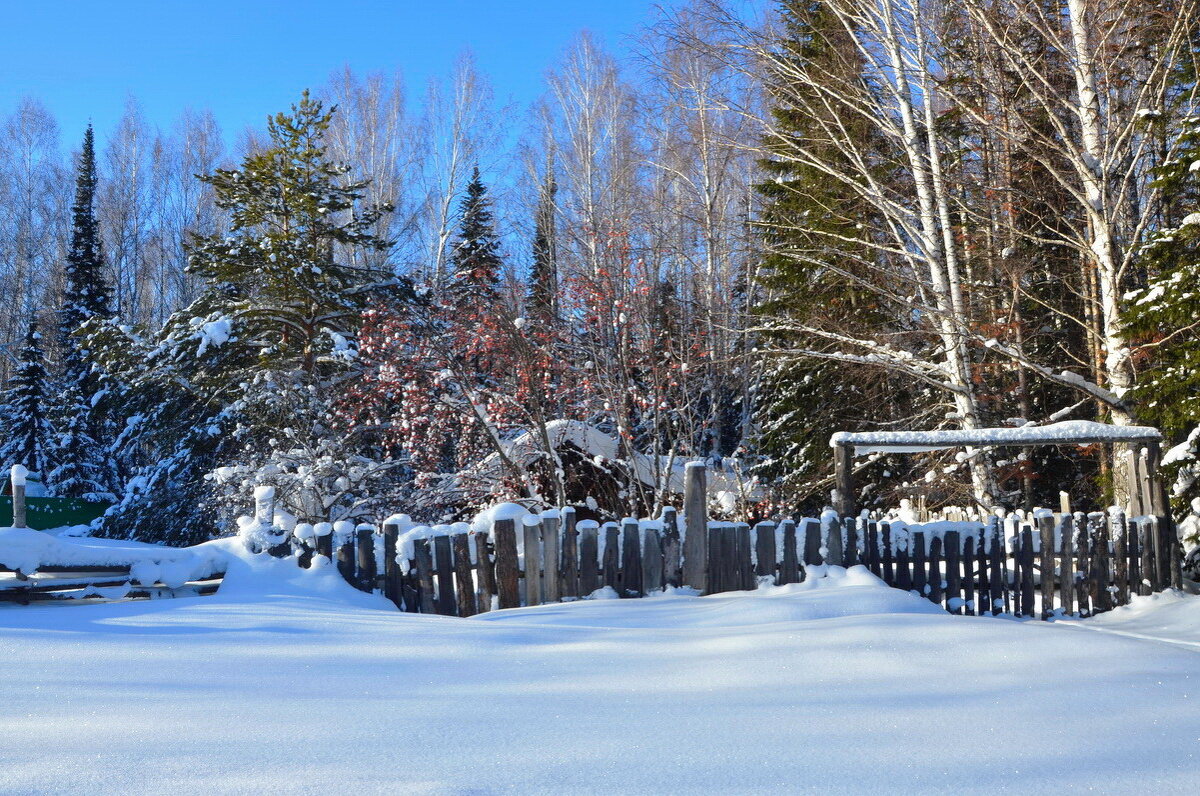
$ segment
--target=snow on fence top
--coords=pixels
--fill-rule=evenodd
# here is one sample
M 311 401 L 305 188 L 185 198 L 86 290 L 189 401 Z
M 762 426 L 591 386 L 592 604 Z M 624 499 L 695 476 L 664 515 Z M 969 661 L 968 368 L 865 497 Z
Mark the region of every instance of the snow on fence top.
M 831 436 L 830 447 L 854 446 L 855 455 L 883 452 L 888 453 L 906 453 L 930 451 L 965 446 L 1071 444 L 1155 442 L 1162 440 L 1162 434 L 1154 427 L 1138 426 L 1120 426 L 1077 420 L 1041 426 L 1026 426 L 1011 428 L 990 428 L 966 430 L 856 432 L 838 432 Z

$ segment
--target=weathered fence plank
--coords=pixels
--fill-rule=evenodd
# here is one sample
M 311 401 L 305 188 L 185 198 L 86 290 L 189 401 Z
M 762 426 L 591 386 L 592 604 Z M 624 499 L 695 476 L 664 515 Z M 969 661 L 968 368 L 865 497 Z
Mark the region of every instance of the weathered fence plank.
M 383 587 L 383 595 L 399 607 L 401 603 L 399 564 L 396 559 L 399 525 L 392 523 L 386 523 L 383 529 L 384 544 L 383 549 L 384 560 L 383 565 L 384 582 Z
M 778 581 L 779 585 L 783 585 L 800 582 L 800 574 L 795 522 L 789 519 L 782 522 L 783 537 L 783 551 Z
M 684 548 L 683 552 L 682 577 L 685 585 L 696 589 L 703 593 L 707 590 L 707 575 L 709 559 L 707 548 L 708 539 L 707 526 L 707 474 L 704 462 L 690 462 L 685 466 L 684 505 L 686 532 L 683 542 Z
M 555 516 L 542 517 L 541 525 L 543 549 L 542 565 L 543 569 L 543 586 L 546 602 L 560 602 L 562 597 L 561 584 L 559 538 L 559 518 Z
M 1090 589 L 1091 579 L 1091 548 L 1086 515 L 1077 511 L 1074 516 L 1076 547 L 1076 599 L 1080 616 L 1090 616 L 1092 606 Z
M 603 557 L 603 571 L 604 585 L 611 588 L 619 594 L 621 593 L 620 572 L 620 532 L 616 523 L 606 523 L 603 528 L 605 536 L 605 547 Z
M 461 617 L 469 617 L 478 613 L 469 544 L 469 537 L 467 533 L 458 533 L 453 536 L 452 541 L 455 579 L 457 592 L 457 615 Z
M 804 557 L 803 561 L 805 565 L 818 565 L 826 563 L 822 554 L 821 523 L 815 519 L 805 519 L 804 524 Z
M 620 594 L 624 597 L 637 597 L 644 596 L 641 543 L 640 537 L 639 522 L 635 519 L 625 519 L 622 525 L 622 573 Z
M 360 528 L 357 532 L 356 556 L 357 560 L 357 579 L 356 584 L 359 589 L 368 593 L 373 591 L 376 587 L 376 572 L 374 530 L 369 528 Z
M 562 594 L 564 598 L 579 598 L 579 566 L 578 543 L 578 531 L 576 527 L 576 514 L 573 508 L 569 507 L 563 510 L 563 516 L 562 563 L 561 567 L 562 577 Z
M 1041 605 L 1041 619 L 1049 619 L 1053 614 L 1055 574 L 1054 518 L 1052 514 L 1045 513 L 1038 517 L 1039 544 L 1040 583 Z
M 927 563 L 924 532 L 917 531 L 911 534 L 912 588 L 919 596 L 928 596 L 929 592 L 927 577 Z
M 598 589 L 601 585 L 599 576 L 598 561 L 598 526 L 593 522 L 589 521 L 580 527 L 580 566 L 579 570 L 580 592 L 580 597 L 586 597 Z
M 1059 531 L 1061 551 L 1061 569 L 1059 581 L 1059 599 L 1063 614 L 1068 616 L 1075 615 L 1075 598 L 1076 594 L 1075 581 L 1075 552 L 1073 516 L 1067 512 L 1059 516 Z
M 525 605 L 530 606 L 536 606 L 542 603 L 541 583 L 541 536 L 542 526 L 539 518 L 535 516 L 526 516 L 522 518 L 523 536 L 523 550 L 524 554 L 523 569 L 525 588 Z
M 941 564 L 944 543 L 940 536 L 934 535 L 930 541 L 927 584 L 928 590 L 928 598 L 936 604 L 942 604 L 944 591 L 944 582 Z
M 770 577 L 774 579 L 776 575 L 776 534 L 774 522 L 758 522 L 754 528 L 755 555 L 756 561 L 754 574 L 758 577 Z
M 436 609 L 434 600 L 433 563 L 428 539 L 417 539 L 413 541 L 414 558 L 419 594 L 417 598 L 421 613 L 435 613 Z
M 967 535 L 962 541 L 963 593 L 963 612 L 967 615 L 975 615 L 977 607 L 975 569 L 976 565 L 975 546 L 975 539 L 973 535 Z
M 1115 511 L 1109 517 L 1110 529 L 1109 533 L 1112 539 L 1113 553 L 1112 570 L 1115 590 L 1113 596 L 1116 605 L 1126 605 L 1129 601 L 1129 588 L 1128 535 L 1123 511 Z
M 952 614 L 964 614 L 964 601 L 962 595 L 962 545 L 960 531 L 947 531 L 944 540 L 945 562 L 945 599 L 947 608 Z
M 895 554 L 892 537 L 891 524 L 885 521 L 880 523 L 881 543 L 881 567 L 883 580 L 890 585 L 897 583 L 895 569 Z
M 662 512 L 663 532 L 663 554 L 664 584 L 674 587 L 682 585 L 682 577 L 681 540 L 678 522 L 678 515 L 674 507 L 665 507 Z
M 446 535 L 441 535 L 434 538 L 435 569 L 437 577 L 437 595 L 435 608 L 438 614 L 445 615 L 455 615 L 457 603 L 454 585 L 454 571 L 450 537 Z
M 489 549 L 488 538 L 487 534 L 483 531 L 474 533 L 474 546 L 476 551 L 478 592 L 478 611 L 482 613 L 492 610 L 492 599 L 497 593 L 495 569 Z
M 1032 617 L 1037 615 L 1036 606 L 1036 596 L 1034 572 L 1034 565 L 1035 557 L 1032 526 L 1026 523 L 1021 526 L 1020 536 L 1021 582 L 1020 580 L 1022 615 Z
M 642 570 L 644 590 L 646 594 L 662 591 L 664 583 L 664 563 L 660 531 L 655 528 L 648 528 L 645 533 L 642 560 Z
M 521 603 L 519 585 L 520 571 L 517 551 L 515 522 L 511 519 L 498 519 L 493 526 L 498 605 L 500 609 L 519 607 Z
M 867 565 L 871 572 L 877 576 L 882 575 L 878 533 L 878 526 L 875 520 L 869 519 L 865 525 L 864 550 Z
M 842 533 L 842 526 L 840 521 L 834 516 L 822 522 L 825 533 L 825 555 L 826 563 L 837 566 L 845 566 L 845 554 Z

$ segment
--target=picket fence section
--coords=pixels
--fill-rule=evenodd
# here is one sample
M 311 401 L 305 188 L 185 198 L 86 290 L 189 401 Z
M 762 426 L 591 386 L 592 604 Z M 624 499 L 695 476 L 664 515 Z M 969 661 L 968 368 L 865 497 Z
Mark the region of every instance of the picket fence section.
M 1127 518 L 1119 513 L 1061 514 L 1039 511 L 1025 517 L 993 518 L 987 523 L 943 522 L 920 525 L 832 515 L 773 523 L 707 523 L 703 593 L 710 594 L 795 583 L 823 575 L 827 566 L 865 566 L 888 585 L 920 594 L 954 614 L 1033 617 L 1088 616 L 1128 603 L 1131 597 L 1181 587 L 1181 551 L 1170 521 L 1155 517 Z M 400 525 L 386 523 L 382 529 L 382 569 L 376 567 L 376 531 L 362 526 L 334 547 L 333 536 L 317 537 L 312 553 L 333 557 L 346 580 L 366 591 L 378 589 L 404 611 L 466 617 L 491 610 L 579 599 L 606 587 L 620 597 L 637 597 L 688 584 L 684 580 L 682 529 L 677 512 L 668 507 L 659 521 L 577 522 L 571 508 L 521 520 L 499 519 L 485 532 L 442 533 L 403 541 Z

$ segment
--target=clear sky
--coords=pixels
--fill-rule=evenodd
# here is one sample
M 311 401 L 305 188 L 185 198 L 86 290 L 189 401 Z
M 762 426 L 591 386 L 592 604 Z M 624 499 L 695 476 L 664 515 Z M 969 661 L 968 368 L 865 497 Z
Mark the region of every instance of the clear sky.
M 260 125 L 267 114 L 287 108 L 303 88 L 322 85 L 331 71 L 347 63 L 357 72 L 402 70 L 412 94 L 418 93 L 429 78 L 446 75 L 455 56 L 467 48 L 474 52 L 480 70 L 492 79 L 498 100 L 525 104 L 541 93 L 544 74 L 578 30 L 589 29 L 619 54 L 642 23 L 655 17 L 652 0 L 205 0 L 0 0 L 0 113 L 7 114 L 24 94 L 39 97 L 58 118 L 65 147 L 72 147 L 80 129 L 91 118 L 102 141 L 119 118 L 128 95 L 138 98 L 149 123 L 167 128 L 185 107 L 212 109 L 229 139 L 247 125 Z

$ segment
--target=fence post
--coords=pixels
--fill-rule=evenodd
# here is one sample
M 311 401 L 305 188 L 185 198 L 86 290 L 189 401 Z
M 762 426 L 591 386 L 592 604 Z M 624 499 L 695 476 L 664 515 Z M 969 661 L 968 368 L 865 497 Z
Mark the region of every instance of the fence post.
M 783 585 L 800 582 L 800 574 L 795 521 L 788 519 L 783 521 L 783 551 L 778 584 Z
M 663 507 L 662 515 L 663 529 L 663 555 L 664 585 L 678 587 L 682 584 L 681 563 L 681 542 L 679 530 L 677 513 L 674 507 Z
M 827 564 L 838 566 L 845 566 L 843 539 L 842 541 L 842 525 L 839 517 L 827 515 L 821 519 L 825 530 L 825 559 Z
M 399 525 L 395 523 L 385 523 L 383 529 L 384 542 L 383 551 L 384 558 L 383 565 L 383 595 L 397 606 L 401 608 L 400 581 L 399 565 L 396 560 L 399 531 Z
M 16 464 L 11 467 L 10 473 L 12 496 L 13 528 L 26 528 L 26 481 L 29 471 L 22 465 Z
M 475 594 L 475 588 L 472 577 L 471 560 L 469 544 L 469 537 L 467 533 L 458 533 L 453 536 L 452 541 L 454 561 L 454 568 L 457 591 L 457 611 L 459 617 L 468 617 L 477 614 Z
M 580 592 L 580 597 L 587 597 L 600 587 L 598 568 L 598 525 L 593 521 L 585 521 L 579 528 L 579 542 L 580 564 L 579 574 Z
M 960 531 L 947 531 L 944 538 L 945 568 L 944 572 L 945 592 L 945 600 L 948 611 L 954 614 L 963 614 L 965 603 L 962 597 L 961 586 L 962 582 L 961 573 L 962 544 Z
M 565 507 L 562 511 L 563 530 L 562 559 L 561 567 L 563 584 L 562 591 L 562 597 L 579 598 L 579 574 L 578 533 L 576 526 L 575 510 L 571 507 Z
M 493 532 L 496 562 L 496 573 L 498 604 L 500 609 L 520 607 L 519 568 L 517 557 L 515 523 L 513 519 L 499 519 L 494 522 Z
M 479 597 L 477 607 L 479 614 L 492 610 L 492 598 L 496 593 L 496 577 L 488 547 L 488 537 L 486 532 L 481 531 L 473 534 L 476 553 Z
M 357 533 L 357 584 L 359 589 L 369 593 L 373 592 L 376 586 L 375 537 L 374 530 L 371 526 L 359 526 Z
M 532 606 L 541 604 L 541 521 L 537 516 L 529 515 L 522 518 L 523 530 L 524 568 L 526 606 Z
M 768 522 L 760 522 L 755 525 L 755 552 L 756 562 L 755 573 L 756 577 L 771 577 L 775 583 L 776 567 L 776 536 L 774 523 Z
M 683 585 L 693 588 L 704 594 L 707 590 L 707 576 L 706 567 L 708 559 L 707 506 L 707 478 L 706 467 L 704 462 L 688 462 L 685 468 L 684 502 L 685 524 L 685 537 L 683 543 Z
M 559 518 L 555 516 L 542 517 L 543 561 L 545 602 L 560 602 L 562 595 L 561 584 L 559 538 Z
M 1061 569 L 1059 587 L 1060 601 L 1064 615 L 1069 616 L 1075 614 L 1075 560 L 1073 518 L 1071 514 L 1065 513 L 1060 516 L 1059 525 L 1059 532 L 1061 551 Z
M 1053 616 L 1053 603 L 1055 572 L 1054 530 L 1054 519 L 1051 514 L 1047 513 L 1038 517 L 1041 577 L 1040 581 L 1041 607 L 1041 618 L 1046 621 Z
M 604 585 L 621 594 L 620 568 L 620 532 L 616 523 L 608 522 L 603 526 L 605 545 L 602 564 Z
M 644 596 L 642 570 L 642 561 L 639 524 L 636 518 L 625 518 L 622 523 L 622 563 L 621 596 Z

